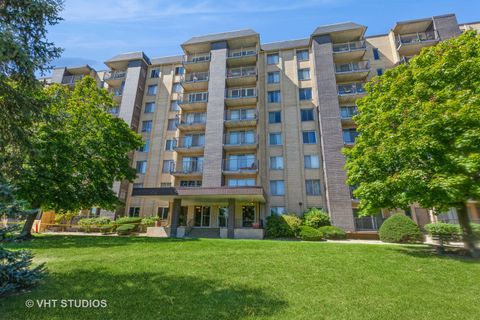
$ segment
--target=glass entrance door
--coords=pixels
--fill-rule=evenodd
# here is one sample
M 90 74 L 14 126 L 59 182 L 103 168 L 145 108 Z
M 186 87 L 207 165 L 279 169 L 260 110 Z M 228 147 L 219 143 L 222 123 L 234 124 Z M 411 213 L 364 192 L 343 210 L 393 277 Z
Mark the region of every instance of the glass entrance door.
M 199 206 L 195 206 L 194 209 L 194 226 L 197 227 L 209 227 L 210 225 L 210 207 Z

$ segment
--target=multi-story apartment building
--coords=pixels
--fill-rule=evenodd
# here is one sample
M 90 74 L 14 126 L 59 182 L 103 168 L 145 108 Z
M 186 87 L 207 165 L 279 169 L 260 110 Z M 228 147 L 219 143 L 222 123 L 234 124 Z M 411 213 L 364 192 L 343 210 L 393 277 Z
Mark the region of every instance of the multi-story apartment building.
M 99 79 L 99 84 L 112 92 L 119 107 L 112 111 L 127 122 L 133 130 L 142 135 L 145 145 L 133 155 L 133 164 L 139 173 L 134 183 L 119 182 L 114 187 L 125 206 L 117 212 L 122 215 L 139 216 L 160 215 L 172 236 L 180 236 L 202 230 L 204 235 L 243 238 L 264 236 L 262 228 L 268 215 L 289 212 L 300 214 L 312 206 L 322 208 L 330 214 L 333 224 L 350 231 L 376 230 L 387 212 L 379 213 L 378 217 L 357 218 L 355 211 L 357 204 L 346 181 L 345 159 L 341 149 L 352 146 L 357 135 L 352 117 L 356 114 L 355 100 L 365 95 L 363 83 L 419 53 L 421 49 L 460 34 L 464 29 L 480 29 L 480 23 L 459 24 L 454 14 L 399 22 L 386 34 L 365 37 L 366 27 L 352 22 L 317 27 L 308 38 L 263 44 L 258 33 L 250 29 L 195 37 L 181 44 L 184 55 L 150 59 L 142 52 L 120 54 L 105 62 L 110 70 L 97 73 L 88 67 L 55 69 L 51 82 L 72 84 L 82 75 L 91 75 Z M 421 225 L 433 219 L 428 210 L 413 206 L 407 213 Z M 480 219 L 478 204 L 473 202 L 469 208 L 473 219 Z

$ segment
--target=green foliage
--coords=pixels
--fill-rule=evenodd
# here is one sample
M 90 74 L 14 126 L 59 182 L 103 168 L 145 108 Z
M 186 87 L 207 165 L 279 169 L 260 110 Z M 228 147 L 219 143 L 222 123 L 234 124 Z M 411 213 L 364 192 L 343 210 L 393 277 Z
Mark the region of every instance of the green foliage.
M 98 227 L 99 231 L 103 234 L 107 234 L 114 231 L 115 227 L 115 225 L 111 224 L 105 224 L 107 225 L 102 225 Z
M 468 31 L 456 38 L 441 42 L 437 45 L 423 49 L 420 55 L 372 80 L 366 87 L 368 95 L 356 102 L 360 113 L 354 118 L 360 135 L 356 140 L 354 147 L 345 151 L 347 158 L 348 184 L 358 186 L 354 193 L 359 200 L 362 211 L 373 214 L 382 208 L 406 208 L 412 203 L 418 203 L 425 208 L 436 208 L 440 213 L 452 207 L 462 206 L 470 199 L 480 199 L 480 180 L 478 174 L 480 166 L 480 36 L 475 31 Z
M 461 231 L 459 225 L 439 222 L 437 223 L 431 223 L 424 226 L 425 230 L 431 235 L 433 236 L 446 237 L 454 238 L 460 235 Z
M 334 226 L 324 226 L 317 229 L 320 231 L 321 231 L 326 239 L 346 239 L 347 235 L 345 231 L 342 229 L 338 227 Z
M 315 208 L 310 208 L 304 215 L 304 224 L 306 225 L 314 228 L 318 228 L 324 226 L 330 226 L 331 224 L 329 215 L 325 211 Z
M 406 216 L 402 214 L 394 214 L 387 219 L 382 225 L 379 230 L 379 234 L 380 240 L 384 242 L 399 243 L 415 243 L 423 241 L 423 237 L 421 232 L 417 224 L 413 220 Z
M 478 240 L 480 240 L 480 224 L 476 223 L 472 223 L 470 224 L 473 232 L 474 237 Z
M 39 283 L 46 273 L 44 265 L 43 263 L 33 268 L 31 267 L 33 256 L 30 251 L 24 250 L 12 251 L 8 251 L 0 247 L 0 297 L 9 294 L 33 287 Z
M 136 225 L 132 224 L 122 224 L 116 228 L 117 234 L 122 235 L 127 235 L 135 231 L 137 227 Z
M 85 227 L 98 227 L 110 224 L 110 219 L 106 217 L 97 217 L 93 218 L 85 218 L 81 219 L 78 221 L 78 225 Z
M 304 226 L 300 226 L 299 232 L 299 236 L 302 240 L 307 241 L 320 241 L 324 240 L 324 236 L 323 232 L 318 229 L 305 225 Z
M 116 225 L 131 224 L 139 224 L 142 222 L 142 218 L 138 217 L 122 217 L 114 221 Z
M 301 219 L 296 216 L 297 215 L 291 214 L 286 214 L 282 215 L 274 215 L 267 217 L 266 230 L 267 237 L 272 238 L 291 238 L 295 237 L 298 233 L 301 223 Z
M 79 215 L 79 211 L 65 211 L 67 212 L 56 213 L 55 216 L 55 222 L 58 224 L 67 224 L 71 223 L 72 219 L 77 216 Z
M 152 226 L 154 226 L 157 220 L 158 221 L 160 218 L 157 216 L 151 216 L 149 217 L 145 217 L 141 220 L 141 224 L 147 227 Z

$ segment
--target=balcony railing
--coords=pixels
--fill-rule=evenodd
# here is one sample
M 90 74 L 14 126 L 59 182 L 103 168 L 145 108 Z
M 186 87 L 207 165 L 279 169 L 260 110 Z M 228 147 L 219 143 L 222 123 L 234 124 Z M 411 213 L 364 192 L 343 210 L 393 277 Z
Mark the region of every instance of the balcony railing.
M 176 142 L 175 149 L 182 148 L 195 148 L 204 147 L 205 143 L 205 137 L 202 133 L 202 135 L 190 135 L 186 136 L 176 139 Z
M 351 119 L 356 115 L 358 114 L 358 111 L 356 106 L 352 106 L 350 107 L 341 107 L 340 112 L 341 119 L 348 120 L 346 119 Z
M 126 70 L 121 70 L 123 71 L 114 71 L 106 72 L 104 75 L 104 80 L 108 80 L 121 79 L 125 78 L 126 74 Z
M 192 73 L 186 74 L 182 80 L 183 82 L 188 83 L 193 82 L 197 82 L 208 81 L 209 79 L 209 73 L 207 72 L 194 72 L 196 73 Z
M 353 83 L 351 84 L 346 84 L 338 85 L 338 95 L 341 96 L 359 94 L 367 93 L 366 92 L 364 88 L 363 83 Z
M 383 223 L 385 219 L 383 217 L 379 216 L 367 216 L 365 217 L 356 217 L 354 218 L 355 222 L 355 227 L 357 231 L 377 231 Z
M 111 91 L 115 97 L 119 97 L 122 96 L 123 92 L 123 88 L 115 88 L 112 90 Z
M 173 174 L 189 174 L 202 173 L 203 171 L 203 160 L 185 160 L 181 161 L 178 161 L 173 164 L 170 169 L 170 173 Z
M 241 77 L 256 76 L 257 74 L 256 67 L 252 66 L 250 67 L 246 67 L 232 68 L 227 70 L 227 78 L 234 78 Z
M 184 62 L 185 64 L 198 63 L 206 62 L 210 61 L 210 53 L 200 53 L 198 54 L 193 54 L 184 56 Z
M 225 115 L 225 120 L 228 121 L 241 121 L 256 120 L 257 118 L 257 113 L 256 109 L 236 109 L 234 110 L 227 110 L 226 114 Z
M 370 70 L 370 66 L 369 61 L 359 61 L 357 62 L 353 62 L 341 64 L 336 64 L 336 73 L 346 73 L 355 72 L 366 71 Z
M 226 98 L 228 99 L 232 99 L 251 98 L 255 98 L 257 95 L 256 88 L 233 88 L 235 89 L 230 89 L 226 90 Z
M 231 133 L 225 134 L 224 139 L 224 144 L 228 146 L 252 145 L 256 144 L 257 139 L 255 134 L 253 131 L 251 132 Z
M 357 41 L 344 43 L 333 44 L 333 51 L 334 53 L 351 52 L 349 51 L 363 50 L 366 48 L 366 44 L 365 40 L 359 40 L 361 41 Z
M 76 82 L 81 80 L 84 76 L 82 75 L 70 75 L 68 76 L 64 76 L 62 80 L 62 84 L 75 84 Z
M 229 58 L 241 57 L 246 56 L 251 56 L 256 55 L 257 52 L 255 47 L 250 47 L 252 48 L 247 48 L 235 49 L 229 50 L 228 55 Z
M 397 47 L 399 47 L 403 44 L 411 44 L 424 42 L 429 41 L 437 40 L 437 33 L 434 31 L 427 31 L 425 32 L 420 32 L 407 34 L 397 35 Z
M 400 61 L 399 63 L 401 64 L 408 63 L 411 58 L 413 58 L 413 56 L 403 56 Z
M 206 113 L 202 112 L 203 113 L 186 113 L 179 116 L 177 120 L 177 125 L 186 125 L 201 124 L 205 124 L 206 122 Z
M 223 159 L 223 167 L 224 171 L 237 172 L 256 172 L 258 169 L 258 161 L 255 156 L 247 156 L 247 157 Z
M 193 93 L 190 93 L 186 95 L 182 95 L 178 101 L 179 104 L 196 103 L 207 102 L 208 100 L 208 92 L 197 92 Z

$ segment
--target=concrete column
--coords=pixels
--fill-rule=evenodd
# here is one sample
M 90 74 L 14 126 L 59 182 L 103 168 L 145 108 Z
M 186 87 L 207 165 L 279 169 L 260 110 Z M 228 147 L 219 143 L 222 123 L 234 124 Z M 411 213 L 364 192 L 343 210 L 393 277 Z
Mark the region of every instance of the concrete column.
M 235 220 L 235 216 L 236 200 L 234 199 L 228 199 L 228 208 L 227 233 L 227 237 L 230 238 L 234 238 Z
M 461 33 L 455 14 L 450 14 L 446 15 L 433 17 L 434 28 L 437 32 L 440 40 L 444 40 L 459 36 Z
M 224 120 L 225 104 L 225 85 L 226 69 L 227 47 L 226 40 L 212 44 L 211 57 L 209 75 L 207 113 L 207 118 L 205 134 L 204 162 L 203 169 L 203 180 L 202 185 L 205 187 L 220 187 L 222 184 L 222 171 Z
M 55 68 L 52 73 L 51 80 L 54 84 L 55 83 L 61 84 L 66 71 L 66 68 L 64 67 L 60 67 L 62 68 Z
M 139 60 L 129 61 L 125 82 L 123 88 L 122 99 L 119 111 L 119 118 L 123 119 L 135 132 L 138 128 L 144 90 L 146 77 L 146 69 L 147 67 L 143 61 Z
M 179 216 L 181 212 L 181 199 L 174 199 L 172 206 L 171 215 L 170 231 L 171 230 L 170 236 L 172 237 L 176 237 L 177 235 L 177 230 L 179 223 Z
M 319 107 L 319 122 L 323 163 L 324 179 L 326 188 L 325 193 L 328 211 L 334 224 L 348 231 L 355 231 L 353 212 L 349 188 L 346 183 L 345 158 L 341 151 L 344 146 L 342 134 L 342 129 L 333 58 L 333 51 L 330 37 L 327 35 L 314 38 L 312 42 L 312 49 L 314 54 L 315 84 L 318 92 L 317 103 Z

